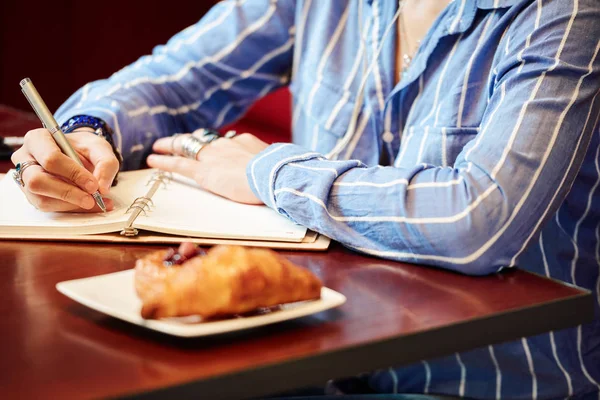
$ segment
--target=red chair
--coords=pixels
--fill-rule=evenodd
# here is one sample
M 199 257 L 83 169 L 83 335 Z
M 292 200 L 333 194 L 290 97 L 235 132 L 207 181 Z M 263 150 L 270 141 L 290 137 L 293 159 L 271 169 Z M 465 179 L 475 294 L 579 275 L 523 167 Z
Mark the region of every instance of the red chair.
M 254 134 L 262 140 L 268 143 L 283 142 L 289 142 L 291 139 L 291 101 L 289 92 L 286 87 L 267 96 L 256 103 L 242 119 L 223 130 L 233 129 L 240 133 L 248 132 Z

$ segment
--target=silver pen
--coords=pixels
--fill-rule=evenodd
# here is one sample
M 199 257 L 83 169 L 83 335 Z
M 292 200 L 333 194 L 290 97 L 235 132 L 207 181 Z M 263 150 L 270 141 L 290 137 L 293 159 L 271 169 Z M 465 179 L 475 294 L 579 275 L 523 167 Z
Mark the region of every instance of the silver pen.
M 73 149 L 50 111 L 29 78 L 21 79 L 20 86 L 22 91 L 43 125 L 51 134 L 54 140 L 60 148 L 62 152 L 81 166 L 84 167 L 84 166 L 79 156 Z M 96 203 L 104 213 L 106 211 L 106 207 L 98 190 L 92 195 Z

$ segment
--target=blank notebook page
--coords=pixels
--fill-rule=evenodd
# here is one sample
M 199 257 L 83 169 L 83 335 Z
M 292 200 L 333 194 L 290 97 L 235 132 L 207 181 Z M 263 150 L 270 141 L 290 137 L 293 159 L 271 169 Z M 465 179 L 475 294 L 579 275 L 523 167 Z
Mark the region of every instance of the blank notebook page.
M 195 182 L 175 174 L 172 179 L 157 191 L 152 198 L 153 205 L 146 216 L 140 215 L 136 220 L 134 226 L 139 229 L 148 229 L 173 234 L 213 238 L 228 238 L 300 242 L 305 237 L 307 229 L 292 222 L 266 206 L 251 205 L 236 203 L 198 188 Z
M 8 231 L 26 234 L 38 233 L 53 234 L 67 233 L 72 234 L 84 234 L 105 233 L 119 230 L 127 219 L 125 212 L 132 199 L 133 195 L 128 190 L 128 185 L 124 184 L 111 191 L 111 197 L 115 203 L 115 210 L 105 213 L 67 213 L 43 212 L 38 210 L 30 204 L 24 194 L 13 180 L 11 170 L 0 182 L 0 232 Z

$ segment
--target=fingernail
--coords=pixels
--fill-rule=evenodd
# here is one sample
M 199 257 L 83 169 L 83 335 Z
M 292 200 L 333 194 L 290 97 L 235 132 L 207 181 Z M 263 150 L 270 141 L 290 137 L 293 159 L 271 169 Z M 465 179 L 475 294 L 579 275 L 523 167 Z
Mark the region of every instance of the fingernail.
M 95 200 L 90 196 L 87 196 L 83 198 L 80 204 L 82 208 L 87 209 L 91 209 L 95 204 Z
M 85 184 L 84 186 L 86 190 L 87 191 L 91 193 L 95 192 L 97 187 L 93 180 L 88 180 Z

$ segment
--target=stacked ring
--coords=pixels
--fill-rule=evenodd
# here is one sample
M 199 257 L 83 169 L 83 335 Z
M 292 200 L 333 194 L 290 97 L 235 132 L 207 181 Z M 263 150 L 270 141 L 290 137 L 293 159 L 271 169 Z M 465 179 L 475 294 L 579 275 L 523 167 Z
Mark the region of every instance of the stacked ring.
M 172 135 L 171 144 L 171 154 L 175 154 L 176 153 L 175 148 L 175 142 L 177 137 L 183 134 L 179 133 L 175 133 L 177 134 Z
M 37 161 L 33 160 L 29 160 L 21 163 L 17 163 L 16 168 L 16 169 L 13 173 L 13 177 L 14 181 L 22 187 L 26 186 L 22 178 L 23 172 L 29 167 L 33 165 L 40 165 Z
M 193 159 L 197 159 L 197 156 L 200 151 L 206 144 L 199 139 L 191 135 L 184 137 L 181 141 L 181 147 L 182 155 L 187 158 Z
M 201 128 L 196 130 L 190 135 L 186 135 L 181 141 L 181 152 L 184 157 L 192 159 L 197 159 L 197 155 L 202 149 L 204 147 L 214 141 L 222 137 L 230 139 L 236 136 L 236 132 L 232 130 L 228 131 L 222 136 L 216 131 L 209 129 Z M 172 136 L 171 149 L 171 154 L 176 154 L 175 147 L 176 137 L 182 134 L 176 134 Z

